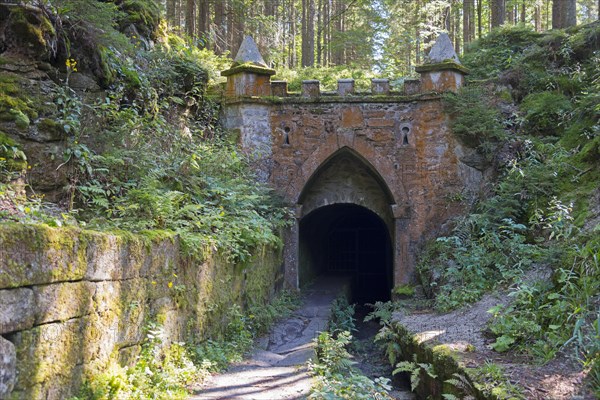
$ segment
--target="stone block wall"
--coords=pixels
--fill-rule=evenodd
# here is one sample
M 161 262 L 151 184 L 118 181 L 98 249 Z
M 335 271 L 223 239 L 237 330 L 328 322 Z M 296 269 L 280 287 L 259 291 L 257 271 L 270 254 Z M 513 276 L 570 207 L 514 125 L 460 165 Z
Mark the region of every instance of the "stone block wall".
M 85 376 L 99 372 L 112 361 L 130 365 L 139 353 L 145 336 L 144 327 L 150 321 L 159 323 L 163 328 L 167 342 L 198 340 L 219 333 L 225 315 L 232 304 L 261 304 L 269 300 L 281 278 L 281 256 L 278 250 L 266 250 L 245 265 L 233 265 L 212 254 L 203 258 L 182 256 L 177 236 L 164 233 L 142 236 L 123 233 L 109 234 L 66 228 L 54 228 L 38 225 L 0 224 L 0 399 L 63 399 L 75 395 Z
M 476 150 L 463 145 L 451 134 L 449 119 L 439 95 L 434 93 L 403 95 L 393 93 L 388 95 L 358 94 L 322 94 L 318 97 L 294 96 L 263 98 L 232 99 L 225 104 L 224 123 L 226 128 L 240 130 L 240 146 L 252 155 L 263 179 L 269 181 L 283 198 L 295 207 L 298 222 L 315 209 L 334 204 L 356 204 L 374 212 L 388 225 L 394 248 L 394 285 L 401 285 L 414 280 L 415 256 L 423 242 L 439 233 L 442 226 L 452 218 L 464 212 L 465 206 L 478 196 L 485 181 L 485 167 L 470 161 L 477 158 Z M 297 227 L 292 229 L 286 240 L 286 281 L 292 288 L 299 284 Z

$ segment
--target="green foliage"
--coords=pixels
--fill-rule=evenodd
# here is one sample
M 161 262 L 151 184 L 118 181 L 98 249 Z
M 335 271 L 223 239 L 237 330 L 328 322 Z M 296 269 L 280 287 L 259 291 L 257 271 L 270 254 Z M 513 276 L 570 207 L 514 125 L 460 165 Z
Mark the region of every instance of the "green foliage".
M 94 400 L 130 399 L 134 400 L 155 399 L 186 399 L 189 395 L 187 388 L 189 384 L 201 381 L 208 376 L 207 365 L 197 366 L 191 361 L 190 354 L 182 344 L 175 343 L 166 348 L 163 344 L 164 335 L 160 326 L 155 324 L 148 324 L 147 335 L 137 362 L 132 368 L 118 366 L 115 362 L 103 373 L 94 376 L 85 382 L 79 396 L 73 400 L 81 399 Z
M 483 294 L 503 283 L 510 283 L 532 264 L 541 252 L 536 246 L 526 243 L 526 227 L 507 217 L 496 222 L 486 214 L 472 214 L 459 221 L 453 235 L 439 238 L 428 246 L 423 254 L 417 267 L 420 279 L 429 295 L 435 294 L 435 306 L 441 310 L 449 310 L 480 299 Z
M 555 270 L 551 281 L 544 280 L 531 284 L 522 284 L 510 294 L 514 299 L 507 307 L 497 307 L 489 311 L 495 314 L 489 328 L 498 338 L 493 347 L 498 351 L 504 351 L 514 346 L 535 356 L 541 362 L 546 362 L 552 359 L 558 350 L 567 344 L 573 344 L 576 352 L 588 365 L 597 363 L 599 349 L 597 345 L 597 312 L 594 298 L 600 291 L 600 244 L 593 240 L 582 248 L 578 246 L 564 247 L 564 267 L 560 267 Z
M 191 357 L 197 365 L 204 365 L 211 372 L 221 371 L 231 363 L 241 361 L 243 356 L 251 347 L 255 338 L 267 332 L 270 326 L 278 319 L 289 315 L 299 304 L 299 297 L 289 292 L 282 292 L 267 305 L 251 305 L 244 313 L 238 305 L 232 305 L 224 320 L 228 321 L 221 338 L 217 340 L 210 339 L 198 344 L 189 346 Z
M 334 337 L 340 333 L 345 331 L 350 332 L 356 331 L 354 315 L 355 309 L 355 305 L 349 305 L 346 296 L 339 296 L 333 301 L 331 308 L 331 316 L 328 322 L 328 330 Z
M 69 204 L 71 209 L 79 207 L 79 218 L 95 229 L 123 229 L 137 232 L 154 229 L 168 229 L 180 233 L 185 250 L 190 253 L 201 254 L 215 248 L 232 261 L 247 261 L 254 249 L 267 245 L 279 245 L 278 230 L 284 225 L 287 212 L 266 185 L 257 182 L 249 167 L 249 160 L 224 138 L 217 122 L 219 107 L 204 95 L 209 76 L 198 52 L 184 44 L 171 43 L 169 47 L 159 46 L 147 53 L 139 54 L 146 68 L 142 69 L 131 59 L 118 60 L 113 52 L 106 53 L 117 82 L 106 98 L 94 107 L 96 118 L 104 122 L 104 131 L 100 135 L 81 125 L 81 102 L 68 87 L 57 94 L 56 101 L 62 110 L 60 124 L 68 135 L 65 162 L 70 178 Z M 188 117 L 187 130 L 172 111 L 175 107 Z
M 0 182 L 7 182 L 18 176 L 27 166 L 27 158 L 20 145 L 0 131 Z
M 392 291 L 393 294 L 399 296 L 411 297 L 415 295 L 415 287 L 409 284 L 404 284 L 402 285 L 396 286 Z
M 267 304 L 253 304 L 248 307 L 248 318 L 249 328 L 255 338 L 263 334 L 266 334 L 270 326 L 279 319 L 289 316 L 300 304 L 300 298 L 297 293 L 289 291 L 282 291 L 277 297 Z
M 393 371 L 394 376 L 395 375 L 401 372 L 407 372 L 410 376 L 411 390 L 415 391 L 419 385 L 421 381 L 421 374 L 425 373 L 429 377 L 434 379 L 437 378 L 437 374 L 435 373 L 434 368 L 432 364 L 424 363 L 418 363 L 416 355 L 413 356 L 413 361 L 403 361 L 398 363 Z
M 518 57 L 525 49 L 529 47 L 534 40 L 540 37 L 540 34 L 533 31 L 531 27 L 523 25 L 511 26 L 507 24 L 499 28 L 494 29 L 486 36 L 474 42 L 467 48 L 467 52 L 463 55 L 462 60 L 464 65 L 469 68 L 472 79 L 484 79 L 497 77 L 500 73 L 513 65 Z
M 478 398 L 475 388 L 484 396 L 488 396 L 500 400 L 516 400 L 525 399 L 521 390 L 510 382 L 509 378 L 505 374 L 501 366 L 489 361 L 487 361 L 478 368 L 470 369 L 468 375 L 476 382 L 473 383 L 463 375 L 455 373 L 453 378 L 445 381 L 468 395 L 463 398 L 472 399 Z M 444 398 L 450 400 L 457 399 L 457 397 L 452 395 L 444 395 Z
M 212 373 L 222 370 L 232 362 L 241 361 L 242 357 L 251 347 L 257 335 L 265 332 L 274 320 L 290 313 L 298 305 L 298 297 L 284 291 L 269 304 L 261 307 L 253 305 L 245 314 L 238 305 L 233 305 L 224 319 L 227 323 L 222 338 L 218 340 L 208 340 L 200 344 L 192 344 L 174 343 L 167 347 L 164 344 L 165 337 L 161 326 L 155 323 L 149 323 L 147 327 L 147 335 L 136 363 L 131 367 L 124 367 L 113 362 L 106 371 L 91 377 L 85 382 L 79 397 L 73 399 L 99 400 L 128 399 L 137 400 L 156 399 L 188 399 L 190 385 L 200 383 Z M 256 314 L 267 309 L 268 318 L 256 318 Z
M 335 339 L 332 333 L 324 331 L 314 340 L 316 347 L 316 358 L 315 362 L 309 361 L 309 369 L 316 382 L 312 388 L 309 399 L 347 399 L 351 400 L 358 399 L 390 399 L 388 393 L 391 389 L 389 379 L 383 378 L 370 379 L 360 373 L 357 369 L 353 368 L 354 363 L 351 359 L 351 355 L 346 349 L 351 343 L 352 337 L 349 331 L 339 332 Z
M 563 121 L 572 109 L 572 105 L 568 98 L 564 95 L 559 93 L 545 91 L 530 94 L 524 98 L 521 106 L 521 110 L 524 114 L 524 127 L 530 134 L 546 136 L 559 135 L 562 131 Z
M 389 301 L 384 302 L 379 301 L 372 305 L 373 311 L 366 316 L 364 320 L 365 322 L 373 320 L 378 319 L 381 325 L 383 326 L 390 323 L 394 312 L 399 310 L 400 307 L 398 303 Z
M 501 123 L 502 119 L 500 113 L 494 106 L 492 102 L 493 98 L 490 93 L 478 86 L 468 86 L 460 89 L 457 94 L 449 93 L 444 96 L 444 104 L 445 108 L 453 117 L 451 121 L 451 130 L 457 137 L 467 145 L 472 147 L 476 147 L 485 155 L 490 156 L 497 143 L 506 136 Z

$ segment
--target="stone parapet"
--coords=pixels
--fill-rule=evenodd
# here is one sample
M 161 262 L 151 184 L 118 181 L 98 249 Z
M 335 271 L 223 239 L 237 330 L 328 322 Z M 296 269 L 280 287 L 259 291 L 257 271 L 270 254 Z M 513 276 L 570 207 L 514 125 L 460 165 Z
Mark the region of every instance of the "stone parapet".
M 339 79 L 337 83 L 337 95 L 342 96 L 353 95 L 355 91 L 355 83 L 354 79 Z
M 272 96 L 281 97 L 287 97 L 288 93 L 288 86 L 287 81 L 271 81 L 271 94 Z
M 371 82 L 371 93 L 374 95 L 389 95 L 390 93 L 390 88 L 389 79 L 372 79 Z
M 320 82 L 317 80 L 305 80 L 303 81 L 302 82 L 302 89 L 301 93 L 302 97 L 309 98 L 319 98 L 321 93 L 320 92 Z

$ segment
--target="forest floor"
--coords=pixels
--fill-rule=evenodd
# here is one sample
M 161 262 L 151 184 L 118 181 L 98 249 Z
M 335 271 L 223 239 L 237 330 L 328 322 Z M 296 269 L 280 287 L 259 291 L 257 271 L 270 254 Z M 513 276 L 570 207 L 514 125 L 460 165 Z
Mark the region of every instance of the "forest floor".
M 244 360 L 231 366 L 226 372 L 212 376 L 195 393 L 189 400 L 214 400 L 218 399 L 239 400 L 295 400 L 304 399 L 309 395 L 313 382 L 306 363 L 314 356 L 313 339 L 322 331 L 326 330 L 330 314 L 331 305 L 335 298 L 345 289 L 340 281 L 323 279 L 304 291 L 302 306 L 289 317 L 275 324 L 269 334 L 259 339 L 253 352 Z M 367 376 L 371 378 L 382 376 L 391 377 L 391 370 L 381 351 L 375 347 L 373 339 L 379 328 L 377 322 L 363 323 L 358 320 L 354 345 L 356 366 Z M 390 394 L 395 400 L 408 400 L 414 398 L 410 392 L 403 390 L 395 390 Z
M 479 302 L 445 314 L 441 314 L 428 310 L 406 310 L 394 313 L 394 319 L 416 335 L 419 341 L 436 345 L 443 344 L 453 350 L 463 365 L 469 368 L 476 368 L 493 363 L 501 368 L 509 383 L 521 387 L 525 398 L 533 400 L 587 400 L 596 398 L 585 387 L 584 380 L 585 374 L 570 352 L 559 352 L 554 359 L 544 365 L 529 356 L 516 354 L 512 352 L 498 353 L 489 346 L 496 340 L 486 333 L 487 322 L 493 315 L 487 311 L 496 305 L 509 303 L 510 299 L 506 292 L 485 295 Z

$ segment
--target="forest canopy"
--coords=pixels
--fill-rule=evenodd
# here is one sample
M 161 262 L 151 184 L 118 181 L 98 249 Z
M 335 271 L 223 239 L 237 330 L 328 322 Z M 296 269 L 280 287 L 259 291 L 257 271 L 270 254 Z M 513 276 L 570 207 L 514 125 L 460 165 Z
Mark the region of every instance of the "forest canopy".
M 458 53 L 476 39 L 484 37 L 492 28 L 502 25 L 529 25 L 538 32 L 554 28 L 564 28 L 598 19 L 599 0 L 569 0 L 563 1 L 541 0 L 220 0 L 166 0 L 163 5 L 170 25 L 194 38 L 199 46 L 209 48 L 220 54 L 236 52 L 245 33 L 254 36 L 266 60 L 275 68 L 336 66 L 348 64 L 367 69 L 374 69 L 388 75 L 410 75 L 440 32 L 448 32 Z

